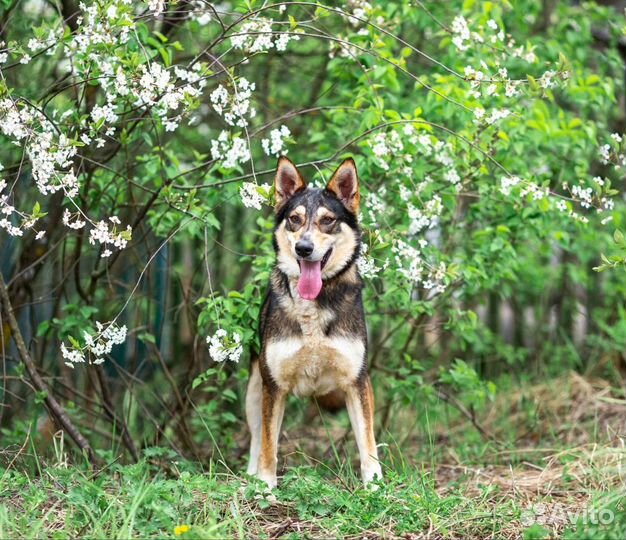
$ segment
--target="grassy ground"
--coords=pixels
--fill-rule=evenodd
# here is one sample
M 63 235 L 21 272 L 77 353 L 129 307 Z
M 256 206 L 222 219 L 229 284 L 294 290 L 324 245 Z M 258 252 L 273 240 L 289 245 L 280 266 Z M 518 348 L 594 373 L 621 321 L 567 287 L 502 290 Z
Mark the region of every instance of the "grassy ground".
M 5 465 L 0 480 L 0 537 L 105 538 L 157 537 L 200 538 L 250 537 L 289 538 L 313 537 L 398 538 L 626 538 L 626 448 L 626 403 L 621 393 L 604 382 L 571 375 L 547 383 L 508 390 L 476 418 L 495 440 L 481 436 L 468 420 L 449 408 L 394 411 L 391 429 L 381 437 L 386 478 L 377 491 L 363 489 L 355 473 L 358 469 L 352 439 L 346 436 L 346 417 L 312 421 L 305 428 L 288 425 L 281 447 L 282 478 L 278 489 L 269 494 L 262 486 L 236 473 L 220 461 L 201 465 L 183 460 L 164 449 L 146 449 L 144 460 L 137 464 L 122 464 L 110 454 L 107 467 L 94 473 L 85 467 L 67 465 L 65 453 L 59 448 L 46 457 L 27 441 L 22 448 L 4 450 Z M 230 466 L 244 466 L 234 459 Z

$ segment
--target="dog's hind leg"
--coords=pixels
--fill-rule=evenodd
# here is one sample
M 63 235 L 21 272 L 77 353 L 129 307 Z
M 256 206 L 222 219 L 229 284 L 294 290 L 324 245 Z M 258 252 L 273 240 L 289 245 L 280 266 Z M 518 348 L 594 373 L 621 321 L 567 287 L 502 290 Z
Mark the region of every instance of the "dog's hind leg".
M 378 457 L 374 431 L 374 399 L 370 379 L 367 375 L 364 380 L 355 384 L 346 391 L 346 404 L 358 447 L 361 465 L 361 477 L 366 484 L 376 477 L 382 479 L 382 473 Z
M 270 488 L 276 487 L 277 483 L 276 471 L 277 467 L 277 453 L 278 443 L 285 407 L 286 397 L 286 393 L 276 388 L 269 388 L 267 384 L 263 384 L 262 389 L 262 410 L 260 454 L 256 476 L 267 483 Z
M 259 366 L 259 359 L 254 359 L 251 364 L 251 372 L 247 388 L 245 404 L 246 414 L 247 421 L 251 436 L 250 447 L 250 456 L 247 471 L 249 475 L 256 475 L 261 445 L 261 429 L 262 415 L 261 411 L 262 401 L 262 379 Z

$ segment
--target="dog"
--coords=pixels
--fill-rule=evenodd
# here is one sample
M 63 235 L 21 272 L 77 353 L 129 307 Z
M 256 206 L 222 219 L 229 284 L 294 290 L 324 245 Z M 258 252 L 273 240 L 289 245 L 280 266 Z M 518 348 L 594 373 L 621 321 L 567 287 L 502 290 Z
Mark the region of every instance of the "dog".
M 322 403 L 340 397 L 347 408 L 359 451 L 362 480 L 367 484 L 376 478 L 383 479 L 374 433 L 374 400 L 371 382 L 367 370 L 367 338 L 362 296 L 363 283 L 359 275 L 356 262 L 360 252 L 361 234 L 357 219 L 360 199 L 358 175 L 354 161 L 350 158 L 342 162 L 324 189 L 308 187 L 295 165 L 284 156 L 278 160 L 274 183 L 275 203 L 275 228 L 273 238 L 276 260 L 260 315 L 260 353 L 252 360 L 245 405 L 247 420 L 251 435 L 250 456 L 247 473 L 264 481 L 271 489 L 277 485 L 277 449 L 287 394 L 292 393 L 299 397 L 315 397 Z

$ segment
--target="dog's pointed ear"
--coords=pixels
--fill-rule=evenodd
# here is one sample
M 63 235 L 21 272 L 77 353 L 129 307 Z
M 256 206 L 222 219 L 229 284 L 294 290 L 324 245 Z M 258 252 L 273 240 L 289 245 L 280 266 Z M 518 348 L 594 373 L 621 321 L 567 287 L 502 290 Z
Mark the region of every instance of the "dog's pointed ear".
M 297 192 L 306 188 L 306 184 L 295 165 L 285 156 L 281 156 L 278 161 L 274 184 L 275 192 L 275 209 L 277 210 L 293 196 Z
M 360 198 L 358 176 L 355 161 L 351 158 L 345 159 L 335 172 L 326 187 L 326 189 L 334 194 L 350 212 L 357 215 L 359 208 Z

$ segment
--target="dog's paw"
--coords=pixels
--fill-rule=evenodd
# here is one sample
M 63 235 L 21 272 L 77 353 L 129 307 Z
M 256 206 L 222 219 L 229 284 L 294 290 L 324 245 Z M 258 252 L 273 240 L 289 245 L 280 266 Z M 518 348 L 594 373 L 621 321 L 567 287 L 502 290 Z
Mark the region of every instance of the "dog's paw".
M 270 489 L 274 489 L 277 485 L 277 478 L 275 474 L 267 473 L 262 471 L 258 471 L 255 476 L 261 481 L 265 482 Z
M 382 472 L 380 465 L 378 461 L 375 461 L 361 468 L 361 474 L 363 482 L 368 488 L 374 491 L 380 487 L 377 484 L 373 483 L 376 480 L 382 480 L 383 477 Z

